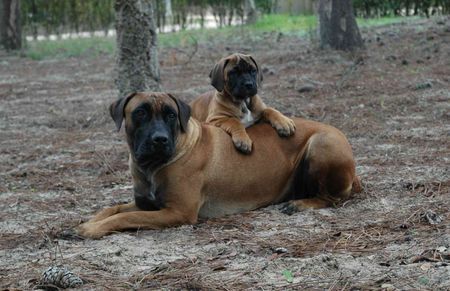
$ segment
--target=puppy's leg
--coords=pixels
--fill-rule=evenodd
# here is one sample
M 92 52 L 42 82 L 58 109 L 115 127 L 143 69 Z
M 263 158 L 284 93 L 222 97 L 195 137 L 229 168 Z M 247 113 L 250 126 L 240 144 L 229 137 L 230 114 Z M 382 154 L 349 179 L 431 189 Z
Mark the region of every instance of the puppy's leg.
M 281 113 L 273 108 L 267 107 L 259 96 L 255 94 L 251 101 L 251 110 L 255 115 L 260 116 L 266 121 L 270 123 L 277 131 L 280 136 L 292 136 L 295 132 L 295 124 L 293 120 L 285 116 Z
M 231 135 L 233 143 L 238 150 L 246 154 L 250 153 L 252 149 L 252 141 L 246 132 L 245 128 L 239 120 L 235 118 L 225 117 L 218 118 L 213 118 L 208 122 L 211 124 L 221 128 L 229 134 Z
M 266 108 L 263 112 L 263 118 L 267 121 L 272 125 L 272 127 L 276 129 L 279 135 L 285 137 L 293 135 L 295 132 L 295 124 L 293 120 L 285 116 L 280 112 L 279 111 L 272 108 Z

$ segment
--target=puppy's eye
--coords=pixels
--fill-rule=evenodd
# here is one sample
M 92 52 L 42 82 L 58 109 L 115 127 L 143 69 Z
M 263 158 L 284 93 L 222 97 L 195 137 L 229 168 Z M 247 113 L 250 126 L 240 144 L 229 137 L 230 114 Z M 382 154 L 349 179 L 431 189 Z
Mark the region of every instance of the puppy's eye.
M 257 71 L 254 67 L 251 71 L 252 74 L 256 74 L 257 72 Z
M 177 116 L 173 113 L 170 113 L 166 116 L 170 119 L 175 119 L 176 117 Z

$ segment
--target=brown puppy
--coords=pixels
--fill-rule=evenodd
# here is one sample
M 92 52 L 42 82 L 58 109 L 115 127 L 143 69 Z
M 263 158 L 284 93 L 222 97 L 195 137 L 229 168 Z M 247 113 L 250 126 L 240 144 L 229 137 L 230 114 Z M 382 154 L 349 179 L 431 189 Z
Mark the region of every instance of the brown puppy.
M 275 109 L 267 107 L 257 93 L 258 88 L 263 80 L 262 73 L 254 59 L 249 55 L 235 53 L 227 57 L 220 60 L 214 67 L 210 73 L 211 83 L 217 91 L 208 92 L 200 96 L 191 103 L 193 117 L 203 122 L 204 121 L 221 128 L 231 135 L 233 142 L 237 149 L 244 153 L 250 153 L 252 149 L 252 141 L 246 132 L 245 128 L 251 125 L 260 119 L 267 121 L 275 128 L 280 136 L 289 136 L 294 134 L 295 130 L 295 123 Z
M 321 208 L 333 205 L 348 198 L 352 189 L 359 189 L 359 181 L 355 173 L 355 166 L 350 145 L 344 135 L 336 128 L 316 122 L 295 118 L 295 126 L 303 129 L 288 139 L 280 139 L 267 123 L 259 123 L 248 129 L 249 136 L 259 145 L 251 155 L 242 155 L 235 150 L 230 138 L 224 131 L 214 126 L 203 124 L 190 117 L 190 109 L 188 105 L 170 95 L 162 93 L 135 93 L 111 104 L 111 114 L 119 130 L 125 118 L 126 136 L 130 151 L 130 167 L 134 186 L 135 202 L 116 206 L 102 210 L 94 218 L 78 227 L 78 233 L 86 237 L 97 238 L 110 233 L 127 229 L 156 229 L 197 222 L 198 217 L 216 217 L 250 210 L 289 200 L 283 210 L 288 213 L 307 208 Z

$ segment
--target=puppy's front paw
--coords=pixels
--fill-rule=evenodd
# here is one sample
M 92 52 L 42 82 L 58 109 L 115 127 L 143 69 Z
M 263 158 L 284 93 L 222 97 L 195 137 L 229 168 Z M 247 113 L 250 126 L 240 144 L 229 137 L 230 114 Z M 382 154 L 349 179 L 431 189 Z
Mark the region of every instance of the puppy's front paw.
M 280 137 L 287 137 L 293 135 L 295 132 L 295 128 L 296 130 L 295 124 L 293 120 L 284 116 L 280 116 L 278 119 L 271 122 L 272 127 L 274 127 L 277 131 Z
M 245 154 L 249 154 L 252 150 L 252 141 L 245 133 L 245 136 L 241 135 L 240 136 L 234 135 L 232 136 L 232 140 L 236 148 L 240 151 Z

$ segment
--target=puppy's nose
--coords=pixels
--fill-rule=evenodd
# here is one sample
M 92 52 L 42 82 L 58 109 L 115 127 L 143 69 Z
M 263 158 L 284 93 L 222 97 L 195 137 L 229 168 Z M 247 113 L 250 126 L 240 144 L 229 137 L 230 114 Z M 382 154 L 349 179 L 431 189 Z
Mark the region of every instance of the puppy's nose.
M 249 89 L 249 90 L 254 88 L 253 82 L 247 82 L 243 85 L 247 88 L 245 89 Z
M 152 143 L 155 144 L 160 145 L 164 145 L 168 143 L 168 136 L 166 135 L 161 133 L 157 133 L 152 136 Z

